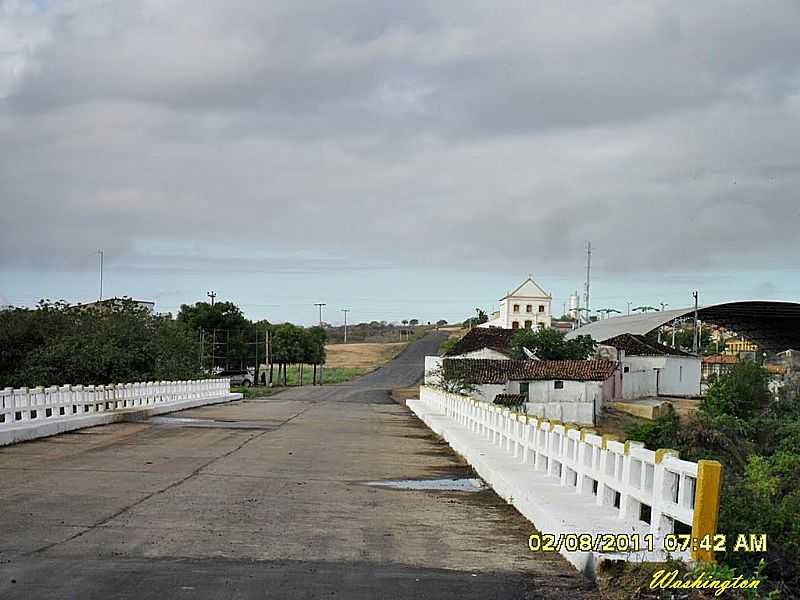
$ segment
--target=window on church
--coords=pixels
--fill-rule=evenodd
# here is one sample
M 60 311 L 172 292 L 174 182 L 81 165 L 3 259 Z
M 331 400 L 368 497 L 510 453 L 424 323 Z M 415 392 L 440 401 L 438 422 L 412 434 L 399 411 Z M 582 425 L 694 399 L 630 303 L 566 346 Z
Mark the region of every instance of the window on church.
M 524 324 L 524 327 L 527 329 L 531 329 L 532 327 L 532 321 L 530 320 L 526 320 Z
M 513 321 L 512 324 L 512 329 L 518 329 L 519 327 L 519 322 L 517 321 Z
M 543 305 L 539 305 L 539 313 L 544 313 L 545 311 L 545 306 Z
M 518 304 L 514 304 L 513 307 L 513 312 L 518 313 L 520 308 Z
M 554 383 L 554 389 L 563 389 L 564 387 L 564 382 L 561 380 L 555 380 Z
M 539 330 L 543 330 L 544 328 L 544 323 L 538 323 L 537 325 L 537 329 Z
M 527 306 L 526 304 L 526 311 L 527 313 L 531 313 L 532 311 L 532 305 L 528 304 Z

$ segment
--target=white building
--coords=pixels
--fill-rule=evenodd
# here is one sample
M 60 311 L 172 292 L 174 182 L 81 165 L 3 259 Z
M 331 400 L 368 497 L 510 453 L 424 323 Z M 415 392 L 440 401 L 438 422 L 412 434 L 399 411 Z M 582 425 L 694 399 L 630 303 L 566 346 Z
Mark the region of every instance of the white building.
M 568 360 L 558 361 L 477 359 L 428 356 L 426 360 L 425 384 L 436 385 L 441 384 L 441 378 L 455 377 L 476 386 L 471 396 L 484 401 L 498 403 L 511 395 L 524 405 L 527 413 L 541 417 L 584 425 L 594 424 L 605 403 L 620 399 L 622 387 L 617 363 L 605 360 Z
M 543 290 L 530 276 L 515 289 L 499 300 L 499 312 L 494 314 L 492 319 L 478 326 L 483 328 L 494 327 L 509 329 L 531 328 L 536 329 L 550 328 L 551 324 L 551 310 L 552 296 Z
M 622 366 L 622 397 L 627 400 L 639 398 L 663 396 L 678 397 L 694 397 L 700 395 L 702 363 L 699 357 L 649 341 L 644 336 L 629 334 L 622 334 L 601 342 L 599 349 L 599 355 L 608 356 L 608 349 L 617 354 L 616 359 Z

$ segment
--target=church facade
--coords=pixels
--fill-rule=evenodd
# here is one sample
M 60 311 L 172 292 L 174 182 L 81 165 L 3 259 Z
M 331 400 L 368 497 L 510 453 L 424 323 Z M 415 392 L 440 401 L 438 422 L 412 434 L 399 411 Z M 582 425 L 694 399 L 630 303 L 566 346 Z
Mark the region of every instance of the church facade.
M 489 321 L 478 326 L 483 328 L 494 327 L 508 329 L 520 329 L 524 328 L 539 329 L 550 328 L 552 320 L 551 307 L 553 297 L 534 281 L 530 276 L 515 289 L 509 292 L 499 300 L 499 310 L 493 314 Z

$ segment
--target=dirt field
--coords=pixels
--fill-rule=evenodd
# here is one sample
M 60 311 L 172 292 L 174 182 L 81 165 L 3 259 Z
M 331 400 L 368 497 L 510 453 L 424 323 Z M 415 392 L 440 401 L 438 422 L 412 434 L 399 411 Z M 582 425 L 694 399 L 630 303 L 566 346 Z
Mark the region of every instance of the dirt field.
M 392 359 L 407 346 L 407 342 L 395 342 L 393 343 L 359 343 L 335 344 L 326 346 L 326 366 L 330 368 L 346 367 L 368 369 L 373 369 L 386 363 Z
M 448 333 L 449 339 L 454 337 L 459 338 L 464 336 L 469 330 L 468 328 L 459 325 L 457 326 L 445 326 L 440 328 L 439 330 Z

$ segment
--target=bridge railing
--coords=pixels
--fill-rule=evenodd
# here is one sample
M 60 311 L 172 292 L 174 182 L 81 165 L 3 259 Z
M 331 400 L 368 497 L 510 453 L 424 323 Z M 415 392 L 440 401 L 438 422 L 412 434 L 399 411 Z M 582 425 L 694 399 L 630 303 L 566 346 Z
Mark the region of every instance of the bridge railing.
M 656 540 L 676 531 L 690 533 L 693 538 L 700 539 L 716 532 L 720 493 L 721 465 L 715 461 L 691 462 L 679 459 L 677 451 L 666 449 L 652 451 L 635 441 L 622 442 L 609 435 L 600 435 L 592 430 L 515 412 L 507 408 L 461 395 L 447 393 L 430 386 L 420 386 L 420 399 L 472 432 L 476 433 L 508 452 L 511 458 L 531 466 L 532 470 L 560 480 L 560 484 L 588 497 L 590 502 L 615 508 L 620 519 L 644 521 Z M 700 549 L 693 552 L 695 558 L 709 559 L 713 557 L 710 551 Z
M 119 411 L 141 407 L 176 404 L 185 401 L 225 396 L 230 394 L 230 380 L 222 378 L 184 381 L 160 381 L 102 385 L 68 385 L 26 388 L 5 388 L 0 390 L 0 429 L 59 419 L 68 419 L 89 414 Z

